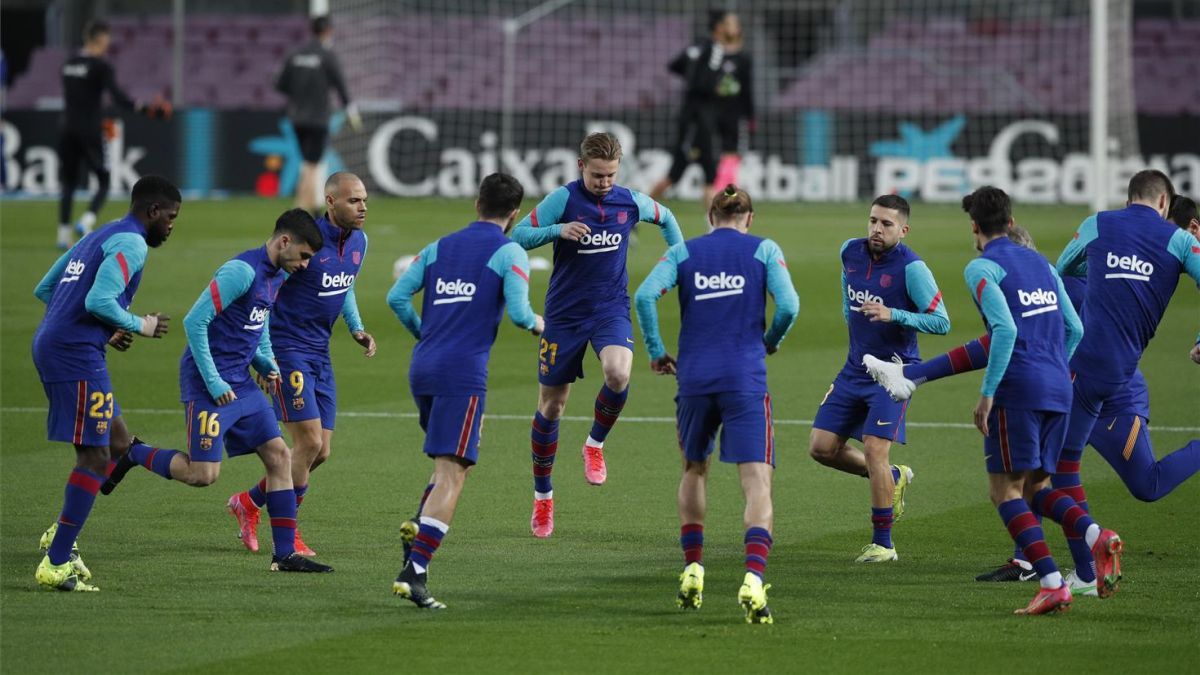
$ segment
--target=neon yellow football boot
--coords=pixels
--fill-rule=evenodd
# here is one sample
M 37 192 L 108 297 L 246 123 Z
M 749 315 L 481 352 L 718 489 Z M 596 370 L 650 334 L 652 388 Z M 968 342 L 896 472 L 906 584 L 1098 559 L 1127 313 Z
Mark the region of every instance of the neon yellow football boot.
M 677 599 L 677 605 L 682 609 L 699 609 L 702 604 L 702 597 L 704 581 L 704 568 L 699 562 L 694 562 L 687 565 L 680 576 L 680 587 Z
M 770 584 L 764 585 L 760 577 L 751 572 L 747 572 L 738 594 L 738 600 L 746 614 L 746 622 L 753 624 L 773 624 L 773 617 L 767 605 L 767 590 L 771 587 Z
M 57 590 L 67 592 L 96 592 L 100 590 L 98 587 L 85 583 L 76 571 L 71 561 L 56 565 L 51 564 L 48 556 L 44 556 L 35 572 L 35 578 L 42 587 L 49 590 Z

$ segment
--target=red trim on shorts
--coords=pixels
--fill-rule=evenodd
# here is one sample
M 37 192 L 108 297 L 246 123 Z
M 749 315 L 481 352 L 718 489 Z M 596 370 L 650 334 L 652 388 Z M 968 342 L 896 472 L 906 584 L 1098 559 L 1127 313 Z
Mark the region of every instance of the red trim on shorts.
M 192 451 L 192 428 L 193 422 L 194 402 L 189 402 L 187 408 L 187 442 L 189 453 Z
M 1002 461 L 1005 472 L 1012 473 L 1012 466 L 1007 427 L 1006 413 L 1004 408 L 998 408 L 997 412 L 999 427 L 1000 446 L 1001 446 Z
M 529 277 L 520 267 L 516 265 L 512 265 L 511 268 L 517 275 L 521 277 L 524 281 L 529 282 Z
M 764 404 L 765 420 L 766 427 L 765 431 L 766 445 L 765 462 L 770 465 L 773 461 L 774 446 L 773 429 L 773 423 L 771 403 L 771 399 L 769 393 L 764 395 L 763 404 Z
M 478 396 L 471 396 L 467 411 L 465 415 L 459 442 L 455 455 L 459 457 L 465 457 L 467 448 L 473 426 L 475 413 L 477 408 L 478 400 Z
M 83 431 L 87 397 L 87 387 L 85 381 L 77 381 L 77 410 L 73 436 L 73 444 L 78 445 L 83 445 Z
M 209 289 L 210 293 L 215 310 L 215 313 L 220 313 L 223 308 L 219 292 L 219 288 L 215 278 L 210 282 Z
M 122 252 L 117 252 L 116 259 L 121 268 L 125 284 L 128 285 L 130 278 L 129 268 L 125 257 Z
M 281 378 L 275 381 L 276 397 L 276 401 L 281 412 L 282 421 L 285 423 L 289 422 L 288 418 L 286 401 L 284 399 L 282 387 L 282 375 Z
M 892 441 L 895 442 L 897 438 L 903 422 L 910 399 L 903 402 L 899 417 L 897 419 L 895 428 L 893 432 Z

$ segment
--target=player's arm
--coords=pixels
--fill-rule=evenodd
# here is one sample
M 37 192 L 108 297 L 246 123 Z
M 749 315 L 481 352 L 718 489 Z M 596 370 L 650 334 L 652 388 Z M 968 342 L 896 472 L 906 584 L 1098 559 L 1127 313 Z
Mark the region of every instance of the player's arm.
M 943 335 L 950 331 L 950 321 L 942 299 L 942 294 L 929 268 L 923 261 L 917 260 L 905 266 L 906 287 L 909 298 L 920 311 L 912 312 L 900 309 L 891 309 L 891 321 L 924 333 Z
M 358 308 L 355 291 L 356 279 L 345 294 L 341 314 L 344 322 L 352 335 L 366 331 Z M 364 232 L 364 247 L 362 255 L 365 262 L 368 243 Z
M 765 264 L 766 272 L 767 289 L 774 299 L 775 309 L 771 324 L 763 338 L 769 354 L 774 353 L 796 320 L 799 309 L 799 298 L 789 274 L 782 250 L 774 241 L 767 239 L 761 242 L 755 254 L 756 259 Z
M 183 320 L 189 346 L 207 390 L 214 401 L 232 393 L 232 389 L 221 377 L 213 359 L 209 343 L 208 328 L 213 319 L 227 306 L 238 299 L 249 290 L 253 283 L 255 273 L 249 264 L 241 260 L 232 260 L 219 267 L 208 286 L 200 295 Z M 267 330 L 265 323 L 263 331 Z
M 1096 215 L 1091 215 L 1082 222 L 1073 237 L 1064 249 L 1055 266 L 1059 276 L 1087 276 L 1087 266 L 1086 253 L 1088 244 L 1098 237 Z
M 570 191 L 564 186 L 557 189 L 549 194 L 524 218 L 516 226 L 509 236 L 526 250 L 531 250 L 556 240 L 561 236 L 563 226 L 560 221 L 565 211 Z
M 639 210 L 639 221 L 651 223 L 658 225 L 668 246 L 674 246 L 683 242 L 683 236 L 679 225 L 674 215 L 669 209 L 655 201 L 647 195 L 636 191 L 631 191 Z
M 844 320 L 848 325 L 850 320 L 851 308 L 848 292 L 848 284 L 844 265 L 843 263 L 841 275 L 841 286 L 840 293 L 842 297 L 842 305 Z M 841 257 L 854 240 L 850 239 L 843 243 L 839 251 L 839 261 Z
M 988 259 L 976 258 L 967 266 L 964 274 L 969 290 L 973 294 L 990 329 L 991 335 L 987 365 L 981 390 L 981 395 L 989 397 L 994 395 L 1008 367 L 1017 337 L 1017 328 L 1000 286 L 1006 274 L 1000 266 Z
M 293 54 L 289 53 L 286 57 L 283 67 L 275 79 L 274 86 L 277 91 L 285 96 L 290 96 L 292 88 L 292 74 L 293 68 L 291 63 Z
M 669 62 L 667 67 L 670 72 L 682 77 L 686 77 L 691 62 L 698 58 L 701 50 L 699 46 L 695 45 L 690 45 L 681 51 Z
M 514 324 L 523 329 L 540 334 L 538 327 L 540 318 L 533 310 L 529 300 L 529 264 L 527 252 L 515 242 L 510 242 L 499 248 L 488 261 L 487 267 L 501 278 L 507 313 Z
M 424 281 L 424 274 L 426 266 L 433 264 L 436 260 L 437 250 L 437 243 L 435 242 L 422 249 L 402 276 L 397 280 L 387 296 L 388 304 L 404 326 L 415 338 L 420 339 L 421 318 L 416 313 L 413 307 L 412 296 L 422 290 Z
M 689 258 L 689 254 L 685 244 L 675 244 L 668 249 L 635 292 L 635 303 L 640 329 L 652 364 L 669 355 L 660 337 L 656 302 L 678 283 L 678 266 Z
M 1063 316 L 1066 335 L 1066 353 L 1068 360 L 1072 357 L 1084 334 L 1084 328 L 1081 320 L 1073 304 L 1062 280 L 1051 265 L 1051 271 L 1056 281 L 1059 300 L 1059 308 Z
M 323 64 L 328 77 L 339 97 L 346 114 L 347 120 L 353 130 L 357 131 L 362 129 L 361 116 L 356 105 L 351 101 L 340 62 L 332 52 L 324 50 Z
M 269 328 L 269 313 L 267 318 L 264 322 L 256 352 L 250 365 L 264 378 L 278 377 L 279 370 L 271 342 Z
M 47 272 L 34 289 L 34 295 L 45 304 L 49 304 L 52 298 L 54 292 L 62 277 L 63 272 L 73 253 L 74 246 L 58 258 L 52 265 Z
M 1200 286 L 1200 241 L 1186 230 L 1180 229 L 1172 237 L 1169 242 L 1169 249 L 1180 261 L 1185 272 Z M 1200 345 L 1200 335 L 1198 335 L 1195 344 Z M 1193 349 L 1193 355 L 1197 351 Z
M 85 299 L 85 309 L 100 320 L 116 328 L 141 334 L 147 337 L 159 337 L 166 332 L 166 324 L 159 325 L 160 321 L 156 315 L 138 317 L 121 306 L 118 297 L 125 291 L 130 279 L 142 269 L 145 263 L 148 248 L 144 239 L 134 233 L 122 233 L 110 237 L 102 246 L 104 257 L 98 269 L 94 282 Z
M 120 107 L 129 110 L 141 111 L 142 107 L 124 91 L 120 88 L 116 81 L 115 73 L 111 65 L 104 61 L 101 67 L 102 88 L 108 92 L 113 102 Z

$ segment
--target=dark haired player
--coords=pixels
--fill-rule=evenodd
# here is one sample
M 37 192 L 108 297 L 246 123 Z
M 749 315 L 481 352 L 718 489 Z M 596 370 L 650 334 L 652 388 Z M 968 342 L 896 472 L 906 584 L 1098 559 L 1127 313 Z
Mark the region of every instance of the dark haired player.
M 402 323 L 417 339 L 409 371 L 410 388 L 419 412 L 419 424 L 425 433 L 424 452 L 435 461 L 433 475 L 418 508 L 415 538 L 405 542 L 406 558 L 393 587 L 394 593 L 412 601 L 420 608 L 442 609 L 446 606 L 432 597 L 426 586 L 428 566 L 450 526 L 467 473 L 477 461 L 486 397 L 487 364 L 504 310 L 518 327 L 540 336 L 545 322 L 533 312 L 528 299 L 529 262 L 524 249 L 506 236 L 516 220 L 524 190 L 514 177 L 496 172 L 482 180 L 476 202 L 477 221 L 426 246 L 388 293 L 388 303 Z M 421 316 L 414 313 L 411 296 L 424 290 Z
M 78 555 L 74 543 L 89 514 L 110 463 L 110 447 L 124 452 L 131 440 L 113 391 L 106 365 L 106 346 L 110 344 L 122 352 L 130 346 L 132 333 L 158 339 L 167 333 L 169 317 L 154 312 L 140 317 L 128 311 L 138 288 L 149 249 L 161 246 L 170 235 L 182 204 L 178 189 L 163 177 L 145 176 L 134 185 L 129 213 L 79 242 L 56 261 L 36 287 L 34 295 L 46 305 L 46 312 L 33 337 L 33 359 L 49 402 L 47 433 L 49 440 L 71 443 L 75 448 L 77 464 L 68 478 L 60 519 L 42 536 L 41 547 L 47 550 L 34 575 L 42 587 L 66 591 L 95 591 L 99 588 L 86 583 L 91 574 Z
M 291 451 L 283 441 L 269 401 L 248 373 L 251 366 L 263 377 L 272 380 L 280 377 L 271 347 L 268 319 L 279 290 L 289 274 L 306 267 L 313 254 L 323 246 L 322 234 L 310 215 L 299 208 L 282 213 L 267 244 L 241 253 L 218 268 L 213 278 L 183 320 L 188 340 L 180 362 L 180 385 L 187 429 L 187 452 L 155 448 L 137 441 L 117 463 L 102 490 L 109 494 L 135 464 L 164 478 L 203 488 L 218 479 L 223 452 L 232 457 L 257 452 L 267 471 L 267 508 L 271 518 L 274 555 L 270 570 L 290 572 L 332 572 L 331 568 L 295 554 L 296 499 L 291 476 Z
M 731 183 L 714 200 L 708 214 L 713 232 L 671 247 L 635 293 L 637 310 L 652 369 L 659 374 L 678 374 L 677 435 L 685 466 L 677 494 L 685 565 L 677 602 L 682 609 L 698 609 L 702 602 L 704 569 L 702 561 L 708 466 L 718 430 L 721 434 L 720 461 L 736 464 L 745 498 L 744 522 L 745 574 L 738 596 L 748 623 L 772 623 L 763 576 L 773 540 L 773 505 L 771 493 L 775 456 L 771 398 L 767 388 L 765 356 L 775 352 L 795 320 L 800 305 L 779 246 L 771 240 L 748 235 L 754 213 L 749 195 Z M 681 321 L 678 362 L 667 353 L 658 332 L 657 300 L 678 284 Z M 775 298 L 776 308 L 769 330 L 763 325 L 768 293 Z
M 271 318 L 271 340 L 282 375 L 271 386 L 277 420 L 285 426 L 292 441 L 292 474 L 298 510 L 309 488 L 309 473 L 329 458 L 336 415 L 336 389 L 329 348 L 334 323 L 341 316 L 355 341 L 364 348 L 366 358 L 375 356 L 375 339 L 366 332 L 358 309 L 354 287 L 369 244 L 363 229 L 367 212 L 367 192 L 360 178 L 349 172 L 334 173 L 325 182 L 326 213 L 315 221 L 322 232 L 324 244 L 310 260 L 308 266 L 293 273 L 280 291 Z M 266 478 L 253 487 L 230 497 L 226 507 L 238 522 L 240 541 L 251 551 L 258 551 L 257 528 L 260 510 L 266 503 Z M 315 555 L 296 530 L 295 550 L 306 556 Z
M 890 464 L 889 455 L 892 442 L 904 443 L 906 403 L 897 403 L 877 387 L 862 365 L 866 355 L 910 363 L 919 360 L 917 332 L 946 334 L 951 324 L 934 277 L 925 263 L 901 241 L 909 231 L 909 204 L 901 196 L 886 195 L 875 198 L 870 210 L 867 238 L 847 240 L 841 247 L 843 311 L 848 327 L 850 343 L 847 360 L 819 406 L 810 438 L 810 455 L 818 462 L 848 473 L 870 478 L 872 539 L 855 562 L 876 563 L 898 559 L 891 537 L 892 523 L 903 514 L 905 492 L 914 475 L 910 467 Z M 862 451 L 848 444 L 851 437 L 863 441 Z
M 57 150 L 59 163 L 59 178 L 61 189 L 57 243 L 60 249 L 68 248 L 72 242 L 71 212 L 74 193 L 78 184 L 79 166 L 82 161 L 97 178 L 97 187 L 86 212 L 82 215 L 75 228 L 81 236 L 91 232 L 110 189 L 110 175 L 104 151 L 105 131 L 101 111 L 101 98 L 106 91 L 117 106 L 153 117 L 170 117 L 171 105 L 160 98 L 149 104 L 134 101 L 117 84 L 112 66 L 105 58 L 110 42 L 110 28 L 104 21 L 92 21 L 84 28 L 84 44 L 80 53 L 68 59 L 61 69 L 64 101 L 64 116 Z

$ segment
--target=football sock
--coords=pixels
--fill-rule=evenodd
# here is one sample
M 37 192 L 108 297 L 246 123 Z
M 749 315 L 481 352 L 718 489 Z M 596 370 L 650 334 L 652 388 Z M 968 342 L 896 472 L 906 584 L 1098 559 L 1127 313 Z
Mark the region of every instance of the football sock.
M 991 336 L 985 335 L 980 338 L 923 362 L 907 364 L 903 367 L 903 376 L 917 384 L 939 379 L 964 372 L 985 368 L 987 364 Z
M 294 488 L 297 512 L 303 502 L 308 489 L 308 484 L 296 486 Z
M 552 484 L 551 477 L 557 449 L 558 439 L 559 420 L 547 420 L 538 410 L 533 418 L 531 436 L 532 457 L 533 465 L 534 489 L 539 498 L 547 498 L 552 496 Z
M 873 537 L 872 542 L 882 547 L 891 549 L 893 546 L 891 535 L 891 530 L 894 519 L 893 511 L 893 507 L 890 506 L 885 508 L 878 508 L 872 507 L 871 521 L 873 526 Z
M 449 525 L 431 517 L 421 516 L 419 523 L 419 531 L 412 544 L 412 550 L 409 558 L 418 574 L 425 572 L 448 530 Z
M 998 506 L 999 513 L 1012 538 L 1024 553 L 1024 559 L 1031 563 L 1043 588 L 1058 588 L 1062 583 L 1062 578 L 1046 544 L 1041 526 L 1024 499 L 1019 498 L 1004 502 Z
M 94 504 L 97 492 L 104 478 L 84 468 L 76 467 L 71 473 L 66 484 L 63 507 L 58 522 L 58 527 L 52 542 L 48 550 L 48 554 L 51 564 L 60 565 L 68 561 L 75 541 Z
M 296 525 L 296 497 L 294 489 L 270 491 L 266 493 L 266 505 L 270 518 L 274 551 L 274 555 L 280 559 L 294 553 L 294 544 Z
M 419 502 L 419 504 L 414 520 L 419 520 L 429 496 L 435 486 L 435 483 L 429 482 L 426 487 Z
M 1095 525 L 1095 532 L 1098 536 L 1099 529 L 1084 509 L 1079 506 L 1066 489 L 1057 489 L 1045 488 L 1034 496 L 1033 506 L 1040 514 L 1061 524 L 1076 566 L 1076 574 L 1082 581 L 1090 582 L 1095 580 L 1095 562 L 1090 549 L 1091 544 L 1087 539 L 1088 532 Z M 1093 535 L 1092 542 L 1096 539 Z
M 131 444 L 129 451 L 130 459 L 136 463 L 157 474 L 167 479 L 171 479 L 170 466 L 173 457 L 180 454 L 180 451 L 154 448 L 144 443 Z
M 266 494 L 266 478 L 264 477 L 246 493 L 251 503 L 258 508 L 262 508 L 266 503 L 267 499 Z
M 1020 545 L 1014 542 L 1014 546 L 1015 546 L 1012 558 L 1018 560 L 1028 562 Z M 1034 514 L 1040 527 L 1042 523 L 1042 519 L 1040 515 Z
M 1061 490 L 1073 500 L 1077 506 L 1086 513 L 1088 509 L 1086 495 L 1080 479 L 1080 471 L 1083 449 L 1074 450 L 1063 448 L 1055 472 L 1051 479 L 1051 483 L 1054 489 Z M 1095 580 L 1094 568 L 1094 560 L 1089 546 L 1081 535 L 1071 529 L 1064 526 L 1064 532 L 1071 555 L 1076 564 L 1076 576 L 1086 582 Z M 1039 504 L 1033 504 L 1034 510 L 1039 512 Z
M 105 473 L 105 477 L 111 476 L 112 472 L 116 466 L 116 461 L 111 459 L 110 459 L 107 464 Z
M 745 545 L 745 570 L 762 578 L 773 541 L 771 534 L 765 528 L 751 527 L 746 530 L 744 541 Z
M 704 537 L 703 532 L 703 524 L 695 523 L 691 524 L 686 524 L 681 527 L 680 543 L 684 553 L 685 561 L 685 565 L 702 562 L 703 544 Z
M 588 444 L 597 447 L 602 447 L 605 440 L 612 427 L 616 422 L 627 400 L 629 388 L 619 392 L 612 391 L 605 383 L 599 391 L 594 406 L 594 420 L 588 440 Z

